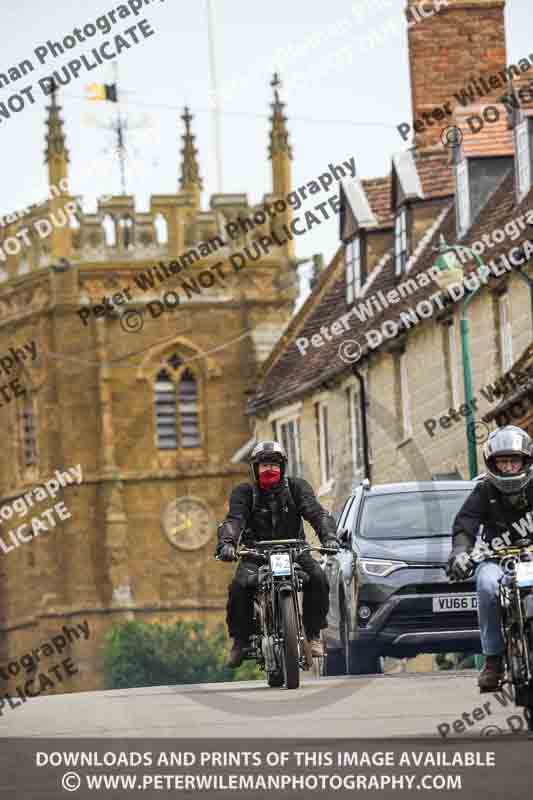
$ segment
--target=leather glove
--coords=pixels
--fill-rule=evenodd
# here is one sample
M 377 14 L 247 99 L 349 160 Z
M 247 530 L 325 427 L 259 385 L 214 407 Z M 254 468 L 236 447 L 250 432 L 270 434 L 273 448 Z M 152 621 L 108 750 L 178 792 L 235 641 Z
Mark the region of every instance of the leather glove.
M 474 566 L 467 551 L 462 551 L 460 552 L 452 553 L 448 561 L 447 574 L 457 580 L 466 580 L 474 573 Z
M 221 543 L 217 549 L 217 553 L 218 557 L 221 561 L 230 562 L 235 560 L 236 554 L 235 546 L 230 543 Z
M 330 535 L 325 538 L 323 545 L 324 547 L 334 549 L 339 551 L 340 547 L 338 540 L 335 536 Z

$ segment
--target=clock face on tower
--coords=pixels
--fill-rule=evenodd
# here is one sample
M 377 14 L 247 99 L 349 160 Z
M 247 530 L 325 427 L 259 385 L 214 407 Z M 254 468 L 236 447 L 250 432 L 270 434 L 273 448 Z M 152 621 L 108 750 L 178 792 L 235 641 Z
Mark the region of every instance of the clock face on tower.
M 189 551 L 202 548 L 210 539 L 214 531 L 214 524 L 208 505 L 202 500 L 189 496 L 185 496 L 172 501 L 163 512 L 162 521 L 164 531 L 171 544 L 180 549 Z

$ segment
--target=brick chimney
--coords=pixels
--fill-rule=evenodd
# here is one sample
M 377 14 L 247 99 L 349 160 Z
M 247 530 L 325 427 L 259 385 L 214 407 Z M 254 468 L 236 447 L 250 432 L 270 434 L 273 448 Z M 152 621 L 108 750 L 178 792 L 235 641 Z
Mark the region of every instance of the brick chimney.
M 433 117 L 424 121 L 423 112 L 429 113 L 448 102 L 452 109 L 460 103 L 454 95 L 467 87 L 473 80 L 502 71 L 506 65 L 506 51 L 504 18 L 505 0 L 428 0 L 421 4 L 420 0 L 407 0 L 406 15 L 409 24 L 408 37 L 413 116 L 411 133 L 417 148 L 427 147 L 440 143 L 442 131 L 453 124 L 452 117 L 445 111 L 445 118 L 440 121 Z M 487 100 L 495 99 L 502 94 L 502 88 L 493 88 L 486 95 Z M 417 118 L 424 123 L 424 131 L 414 131 L 414 122 Z M 435 9 L 434 14 L 423 19 L 418 11 L 420 4 L 426 13 Z

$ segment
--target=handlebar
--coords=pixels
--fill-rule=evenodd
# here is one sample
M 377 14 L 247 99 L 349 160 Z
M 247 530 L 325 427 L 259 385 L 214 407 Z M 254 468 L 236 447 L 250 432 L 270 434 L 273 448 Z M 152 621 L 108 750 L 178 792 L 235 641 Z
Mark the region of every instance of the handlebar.
M 529 544 L 521 547 L 511 546 L 494 550 L 487 544 L 483 543 L 482 545 L 476 547 L 470 552 L 469 556 L 472 563 L 477 564 L 484 560 L 495 559 L 501 560 L 506 558 L 513 557 L 521 558 L 524 555 L 528 555 L 527 561 L 533 557 L 533 544 Z
M 337 554 L 339 550 L 338 548 L 319 546 L 303 545 L 301 539 L 289 539 L 283 540 L 269 540 L 257 542 L 257 546 L 261 546 L 266 550 L 273 550 L 280 547 L 286 549 L 290 546 L 297 546 L 300 553 L 316 551 L 325 554 Z M 246 556 L 252 556 L 261 558 L 267 560 L 268 553 L 254 548 L 242 548 L 236 552 L 234 561 Z M 220 557 L 216 554 L 215 559 L 221 561 Z
M 321 546 L 306 546 L 299 548 L 300 553 L 314 551 L 324 553 L 338 553 L 338 548 L 328 548 Z M 243 548 L 236 552 L 236 557 L 242 557 L 248 555 L 258 556 L 266 559 L 267 553 L 251 548 Z M 286 550 L 287 545 L 283 546 Z

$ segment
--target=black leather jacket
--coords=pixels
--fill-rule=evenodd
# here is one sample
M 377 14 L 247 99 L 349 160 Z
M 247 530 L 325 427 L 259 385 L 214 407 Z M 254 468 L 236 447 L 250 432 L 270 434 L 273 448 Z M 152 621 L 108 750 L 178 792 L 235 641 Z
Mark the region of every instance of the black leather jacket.
M 310 523 L 322 543 L 330 536 L 335 536 L 336 526 L 335 520 L 319 503 L 310 484 L 302 478 L 287 478 L 281 485 L 269 490 L 256 489 L 256 506 L 253 511 L 254 489 L 252 485 L 244 483 L 239 485 L 232 491 L 229 502 L 229 510 L 218 530 L 219 545 L 230 543 L 236 545 L 242 532 L 241 544 L 248 546 L 252 541 L 292 538 L 305 539 L 302 518 Z
M 523 491 L 518 505 L 514 505 L 485 478 L 477 484 L 456 516 L 453 527 L 453 549 L 455 553 L 471 548 L 474 544 L 481 525 L 483 525 L 482 539 L 497 549 L 506 546 L 526 543 L 533 540 L 533 485 L 529 484 Z

